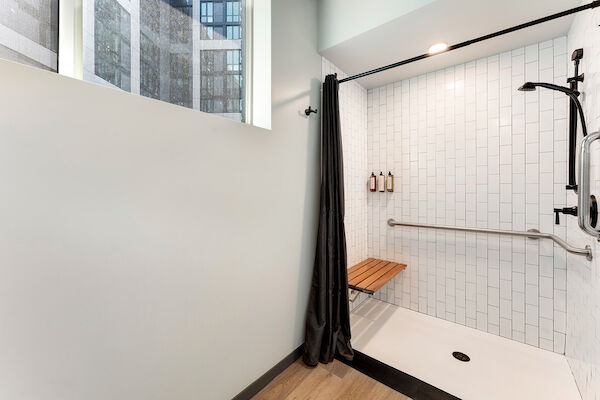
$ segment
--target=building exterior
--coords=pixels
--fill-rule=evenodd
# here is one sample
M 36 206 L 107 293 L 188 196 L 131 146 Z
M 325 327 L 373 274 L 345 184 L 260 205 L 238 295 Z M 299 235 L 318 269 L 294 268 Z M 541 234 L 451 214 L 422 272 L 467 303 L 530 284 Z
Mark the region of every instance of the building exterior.
M 48 70 L 57 71 L 58 29 L 58 0 L 38 0 L 34 1 L 20 0 L 4 0 L 0 9 L 0 58 L 19 62 Z
M 245 0 L 233 1 L 221 0 L 83 0 L 83 50 L 84 80 L 115 87 L 134 93 L 186 107 L 217 114 L 239 121 L 245 121 L 245 73 L 244 62 L 246 30 Z

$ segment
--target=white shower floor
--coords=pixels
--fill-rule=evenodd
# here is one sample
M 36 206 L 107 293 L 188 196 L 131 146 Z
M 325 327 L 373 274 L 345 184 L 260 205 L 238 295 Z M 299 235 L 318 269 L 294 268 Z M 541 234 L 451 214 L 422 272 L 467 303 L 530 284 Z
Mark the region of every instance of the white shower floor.
M 436 318 L 369 298 L 351 313 L 352 344 L 355 349 L 382 362 L 417 378 L 464 400 L 499 399 L 505 400 L 534 399 L 581 400 L 580 396 L 570 369 L 564 356 Z M 452 351 L 460 351 L 470 356 L 471 361 L 467 363 L 461 362 L 452 357 Z

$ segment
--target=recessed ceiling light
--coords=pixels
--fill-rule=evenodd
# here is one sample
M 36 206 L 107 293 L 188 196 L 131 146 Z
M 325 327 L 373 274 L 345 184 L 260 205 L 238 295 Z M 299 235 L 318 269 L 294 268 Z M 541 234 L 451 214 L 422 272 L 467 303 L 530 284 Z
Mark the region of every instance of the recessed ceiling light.
M 429 48 L 429 54 L 434 54 L 439 53 L 443 51 L 447 50 L 449 44 L 441 42 L 443 43 L 437 43 L 433 45 Z

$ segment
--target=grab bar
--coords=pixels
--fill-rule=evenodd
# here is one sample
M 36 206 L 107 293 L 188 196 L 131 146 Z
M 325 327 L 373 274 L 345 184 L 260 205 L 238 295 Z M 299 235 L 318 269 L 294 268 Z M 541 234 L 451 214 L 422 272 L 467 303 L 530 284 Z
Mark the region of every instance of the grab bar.
M 578 191 L 578 223 L 580 228 L 586 233 L 600 240 L 600 232 L 591 225 L 590 220 L 590 166 L 589 154 L 591 145 L 592 143 L 600 138 L 600 132 L 596 132 L 589 135 L 584 138 L 581 145 L 580 162 L 580 187 Z
M 583 249 L 575 247 L 571 245 L 555 235 L 547 233 L 541 233 L 536 230 L 532 230 L 524 232 L 520 231 L 501 230 L 493 229 L 459 227 L 448 226 L 397 222 L 391 217 L 387 222 L 389 226 L 401 226 L 421 228 L 439 229 L 455 231 L 493 234 L 526 237 L 533 239 L 548 239 L 552 240 L 570 253 L 585 256 L 590 262 L 592 259 L 592 251 L 590 246 L 587 246 Z

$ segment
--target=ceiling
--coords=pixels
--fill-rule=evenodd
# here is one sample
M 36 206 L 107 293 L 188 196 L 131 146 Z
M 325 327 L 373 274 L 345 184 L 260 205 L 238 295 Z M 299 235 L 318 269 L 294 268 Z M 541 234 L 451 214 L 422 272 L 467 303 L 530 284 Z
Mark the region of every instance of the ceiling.
M 445 42 L 451 45 L 478 37 L 581 5 L 581 0 L 438 0 L 334 46 L 321 51 L 322 55 L 348 74 L 353 75 L 426 53 L 428 48 L 434 43 Z M 571 15 L 482 42 L 473 45 L 362 78 L 358 82 L 367 88 L 379 87 L 400 80 L 465 62 L 560 36 L 567 33 L 575 16 Z

